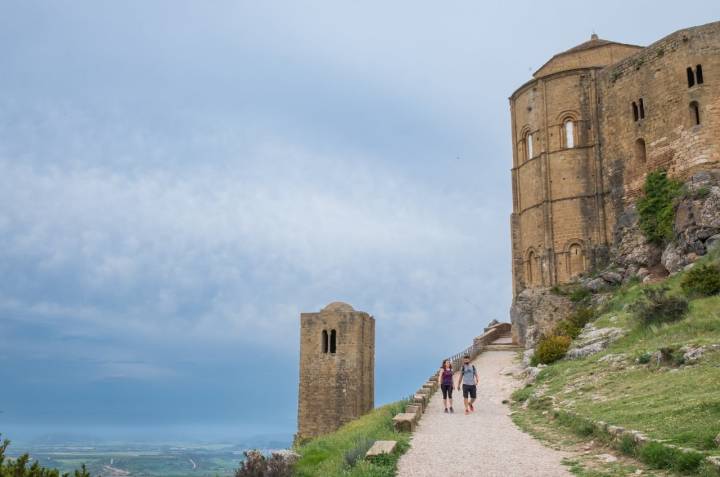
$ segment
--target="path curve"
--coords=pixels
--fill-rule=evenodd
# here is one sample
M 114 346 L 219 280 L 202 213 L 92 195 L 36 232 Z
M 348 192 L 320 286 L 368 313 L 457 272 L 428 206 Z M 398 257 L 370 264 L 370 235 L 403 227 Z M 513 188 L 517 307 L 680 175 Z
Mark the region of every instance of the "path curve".
M 517 428 L 509 416 L 509 408 L 501 402 L 508 397 L 517 385 L 515 379 L 510 376 L 501 375 L 501 370 L 512 365 L 516 355 L 514 351 L 487 351 L 480 354 L 474 362 L 480 378 L 475 414 L 463 415 L 462 393 L 453 393 L 455 414 L 443 414 L 442 392 L 436 392 L 431 399 L 429 406 L 412 438 L 412 447 L 399 460 L 398 477 L 480 476 L 485 477 L 572 477 L 560 460 L 569 454 L 545 447 L 537 440 Z

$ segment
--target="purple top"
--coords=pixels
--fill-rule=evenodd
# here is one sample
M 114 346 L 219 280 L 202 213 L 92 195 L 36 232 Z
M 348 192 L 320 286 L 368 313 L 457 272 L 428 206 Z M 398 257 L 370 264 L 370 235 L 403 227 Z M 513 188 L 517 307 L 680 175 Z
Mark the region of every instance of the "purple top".
M 442 379 L 441 383 L 444 385 L 452 385 L 453 383 L 453 372 L 454 371 L 443 368 L 442 371 Z

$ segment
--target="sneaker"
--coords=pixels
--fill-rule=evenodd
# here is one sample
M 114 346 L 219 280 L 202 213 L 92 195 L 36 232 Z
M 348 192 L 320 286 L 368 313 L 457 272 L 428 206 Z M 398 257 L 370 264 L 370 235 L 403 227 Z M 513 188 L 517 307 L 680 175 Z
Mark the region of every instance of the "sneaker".
M 468 409 L 465 409 L 465 415 L 468 415 L 470 412 Z
M 474 408 L 473 404 L 469 404 L 469 408 L 471 412 L 474 412 L 475 411 Z
M 450 413 L 454 413 L 454 410 L 452 406 L 448 409 L 450 409 Z
M 447 408 L 445 408 L 444 411 L 444 413 L 448 413 L 449 412 Z

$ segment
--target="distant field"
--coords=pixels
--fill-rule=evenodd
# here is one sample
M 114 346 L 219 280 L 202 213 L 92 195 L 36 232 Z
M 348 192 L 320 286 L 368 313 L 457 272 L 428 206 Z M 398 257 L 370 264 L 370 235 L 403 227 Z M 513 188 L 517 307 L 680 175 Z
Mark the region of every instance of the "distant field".
M 112 477 L 147 476 L 179 477 L 228 476 L 233 475 L 243 457 L 243 452 L 247 447 L 227 445 L 197 446 L 176 446 L 129 445 L 125 446 L 80 447 L 42 446 L 21 450 L 30 452 L 32 459 L 37 460 L 44 466 L 59 469 L 64 472 L 72 471 L 84 463 L 93 476 Z M 282 443 L 278 443 L 278 448 L 283 447 Z M 18 455 L 11 452 L 11 456 Z

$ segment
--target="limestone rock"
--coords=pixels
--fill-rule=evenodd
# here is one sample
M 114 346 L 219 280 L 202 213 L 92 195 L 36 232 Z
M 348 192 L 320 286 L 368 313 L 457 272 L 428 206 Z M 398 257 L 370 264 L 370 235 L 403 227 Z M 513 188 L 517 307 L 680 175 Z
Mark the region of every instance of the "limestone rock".
M 707 250 L 709 250 L 713 249 L 719 245 L 720 245 L 720 234 L 715 234 L 717 235 L 710 236 L 705 242 L 705 243 Z
M 525 386 L 526 385 L 534 383 L 541 370 L 539 367 L 528 367 L 526 371 L 526 377 L 524 381 Z
M 573 305 L 568 297 L 556 294 L 547 288 L 525 289 L 514 300 L 510 311 L 514 337 L 518 343 L 527 347 L 533 346 L 541 335 L 552 333 L 557 322 L 567 317 L 573 311 Z
M 683 346 L 680 350 L 683 354 L 684 363 L 689 364 L 693 364 L 701 359 L 705 351 L 705 347 L 701 346 L 697 347 L 689 346 Z
M 587 324 L 579 335 L 574 341 L 566 356 L 569 359 L 576 359 L 585 357 L 599 352 L 607 348 L 613 342 L 625 334 L 625 330 L 621 328 L 596 328 L 591 324 Z
M 611 284 L 619 284 L 621 283 L 623 278 L 621 274 L 617 272 L 611 271 L 606 271 L 601 274 L 600 277 L 607 282 Z
M 594 292 L 598 292 L 604 290 L 607 286 L 607 282 L 603 278 L 599 277 L 586 282 L 585 287 Z

